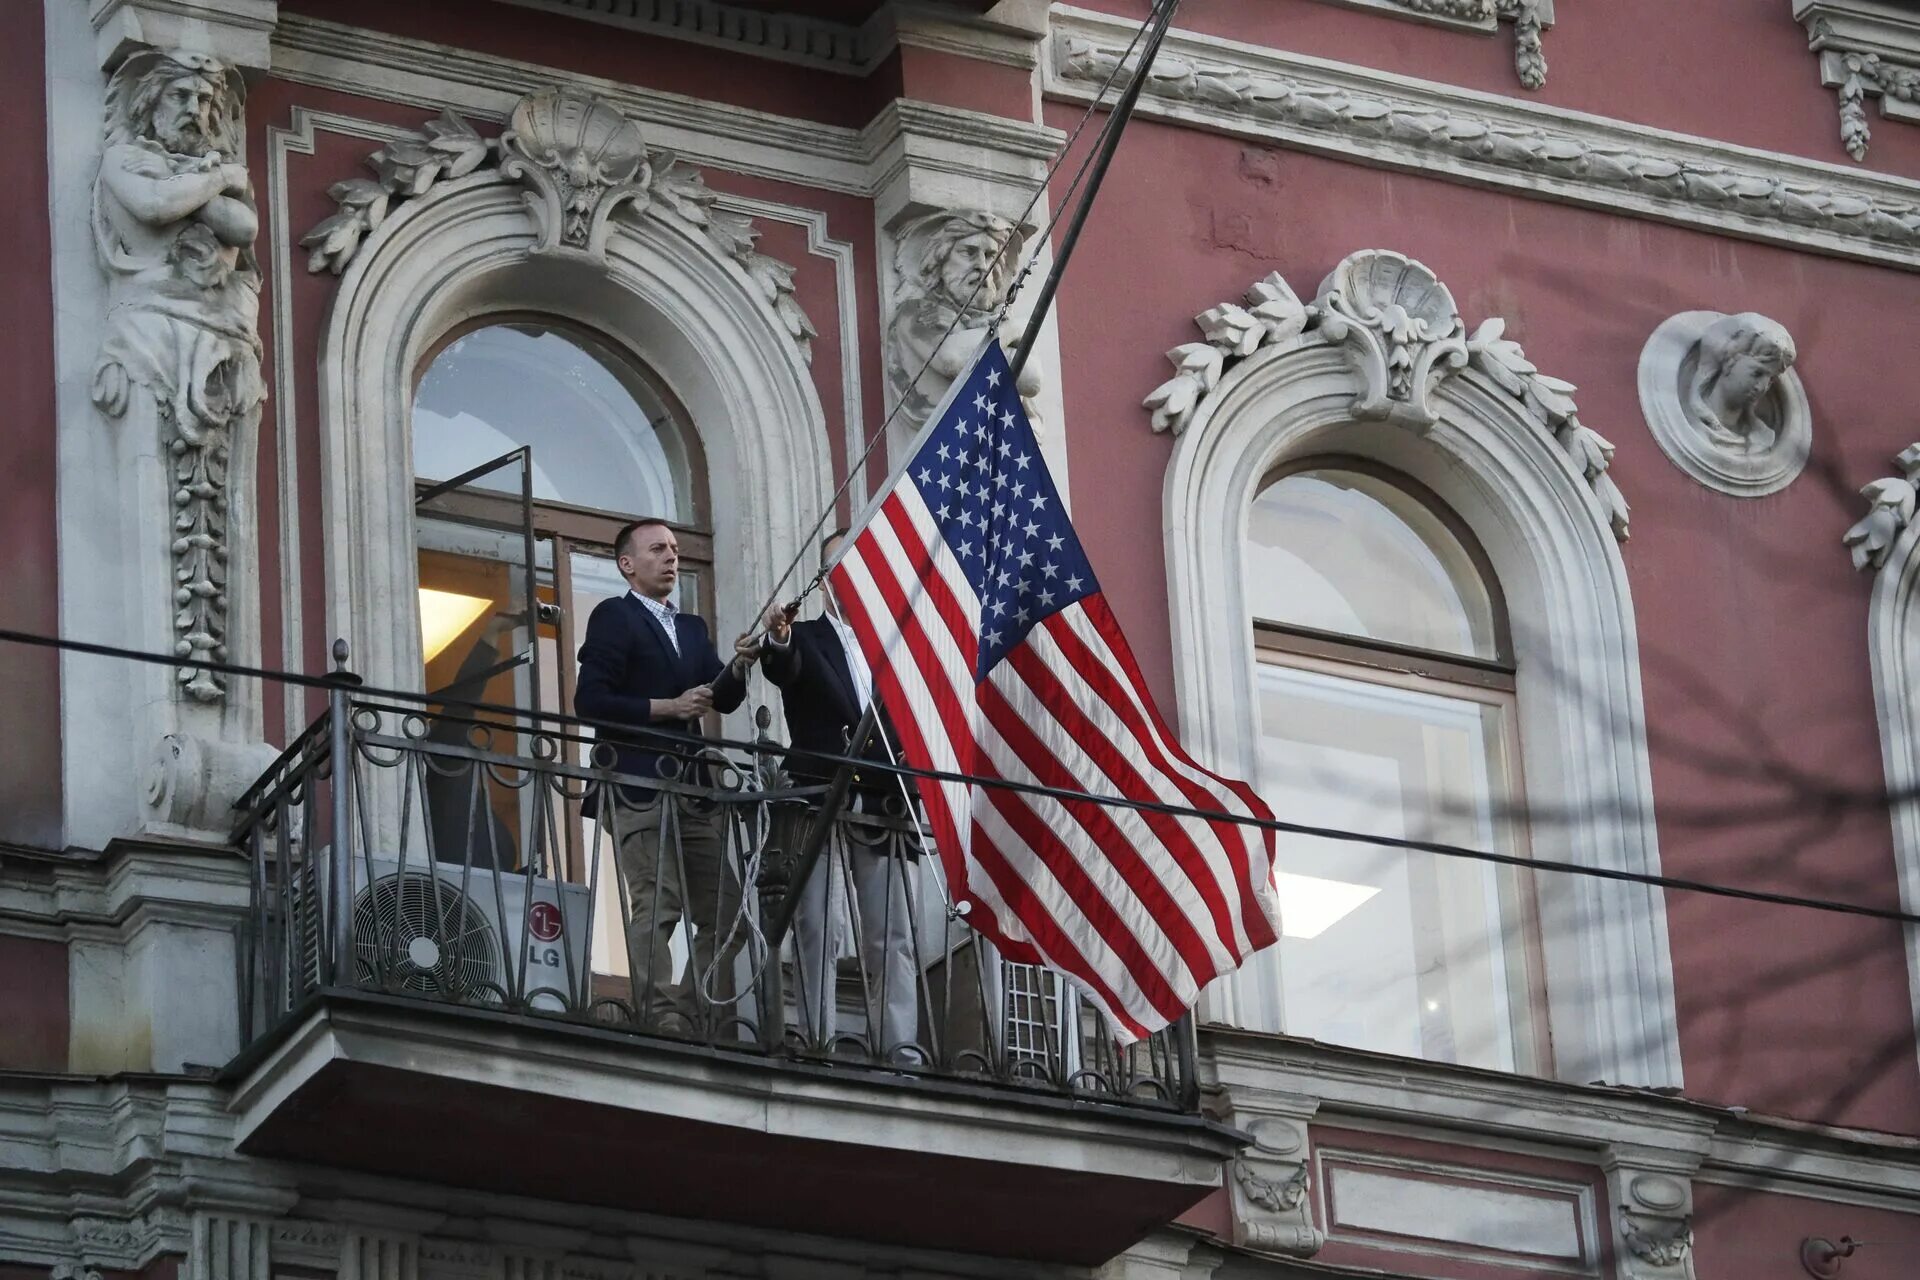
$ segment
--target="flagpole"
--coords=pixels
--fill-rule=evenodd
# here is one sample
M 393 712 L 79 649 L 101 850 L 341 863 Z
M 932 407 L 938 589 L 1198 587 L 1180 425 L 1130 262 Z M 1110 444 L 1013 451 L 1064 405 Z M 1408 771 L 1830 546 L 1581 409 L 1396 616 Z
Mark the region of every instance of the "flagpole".
M 1170 24 L 1180 0 L 1161 0 L 1147 44 L 1102 136 L 1085 189 L 1062 238 L 1060 249 L 1044 279 L 1018 348 L 1009 362 L 1010 380 L 1016 386 L 1088 215 Z M 844 806 L 854 778 L 853 765 L 843 765 L 835 772 L 798 852 L 786 892 L 765 935 L 769 949 L 779 947 L 797 909 L 802 889 L 817 863 L 839 813 Z M 849 734 L 845 755 L 860 757 L 878 724 L 879 706 L 877 690 L 872 693 L 860 719 Z M 957 377 L 939 407 L 927 419 L 922 432 L 937 425 L 963 380 Z M 845 541 L 850 543 L 875 510 L 889 487 L 884 485 Z M 901 471 L 914 454 L 909 449 L 895 472 Z M 998 340 L 990 331 L 988 341 Z
M 1136 68 L 1117 104 L 1094 159 L 1087 187 L 1062 236 L 1058 255 L 1044 280 L 1018 347 L 1013 353 L 1009 364 L 1012 381 L 1016 384 L 1031 354 L 1065 268 L 1079 238 L 1122 135 L 1132 115 L 1180 0 L 1165 0 Z

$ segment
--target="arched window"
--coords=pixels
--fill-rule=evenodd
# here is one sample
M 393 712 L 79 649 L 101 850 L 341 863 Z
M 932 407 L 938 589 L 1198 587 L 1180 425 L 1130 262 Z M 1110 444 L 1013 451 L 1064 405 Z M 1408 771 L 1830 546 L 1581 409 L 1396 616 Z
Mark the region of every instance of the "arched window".
M 1311 826 L 1525 853 L 1524 825 L 1510 819 L 1519 798 L 1514 666 L 1502 598 L 1486 557 L 1463 525 L 1411 478 L 1356 460 L 1328 458 L 1299 462 L 1266 477 L 1249 511 L 1242 566 L 1256 652 L 1260 785 L 1281 818 Z M 1545 1072 L 1550 1066 L 1530 878 L 1515 869 L 1375 845 L 1283 834 L 1276 874 L 1283 910 L 1283 939 L 1266 962 L 1278 966 L 1279 1023 L 1289 1033 L 1363 1048 L 1498 1069 Z
M 640 515 L 659 516 L 675 527 L 683 554 L 675 603 L 713 620 L 713 556 L 704 468 L 697 436 L 664 384 L 633 358 L 586 329 L 540 319 L 493 317 L 442 342 L 421 368 L 411 412 L 424 688 L 452 699 L 572 712 L 578 650 L 588 617 L 600 601 L 628 590 L 614 563 L 613 541 L 622 525 Z M 441 858 L 509 859 L 521 845 L 527 795 L 492 779 L 487 787 L 495 834 L 487 838 L 471 820 L 464 776 L 427 777 L 428 808 Z M 595 972 L 619 977 L 628 972 L 608 837 L 602 832 L 593 958 Z M 567 879 L 585 881 L 594 827 L 575 812 L 563 827 Z M 459 742 L 468 726 L 450 717 L 432 730 Z M 523 448 L 508 466 L 488 465 Z M 529 593 L 537 617 L 529 627 Z
M 417 494 L 423 655 L 429 691 L 483 683 L 487 701 L 571 711 L 578 633 L 595 602 L 626 589 L 612 561 L 612 541 L 621 525 L 639 515 L 661 516 L 676 527 L 684 557 L 678 594 L 680 606 L 711 617 L 712 541 L 698 440 L 669 391 L 638 362 L 585 329 L 534 318 L 491 318 L 444 341 L 421 369 L 412 408 L 412 452 Z M 532 589 L 541 607 L 535 661 L 500 670 L 526 652 L 527 537 L 533 544 Z M 523 447 L 528 450 L 532 504 L 521 511 L 522 467 L 518 461 L 482 473 L 450 492 L 440 487 Z

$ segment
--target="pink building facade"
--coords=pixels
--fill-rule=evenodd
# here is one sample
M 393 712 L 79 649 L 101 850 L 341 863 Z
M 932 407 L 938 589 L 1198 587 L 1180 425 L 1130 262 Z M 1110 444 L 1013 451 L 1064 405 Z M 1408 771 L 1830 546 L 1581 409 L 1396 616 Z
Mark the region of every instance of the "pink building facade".
M 1107 1280 L 1338 1276 L 1892 1280 L 1920 1264 L 1920 931 L 1892 920 L 1650 885 L 1650 876 L 1920 913 L 1919 424 L 1920 10 L 1889 0 L 1191 0 L 1179 9 L 1029 362 L 1040 444 L 1166 720 L 1203 763 L 1254 781 L 1283 820 L 1379 840 L 1279 837 L 1283 942 L 1205 992 L 1191 1026 L 1119 1060 L 1067 987 L 961 942 L 963 911 L 920 925 L 919 1024 L 958 1036 L 954 973 L 978 995 L 979 1054 L 935 1046 L 905 1067 L 789 1051 L 781 987 L 755 987 L 757 1031 L 682 1039 L 612 1022 L 629 971 L 611 862 L 531 731 L 488 738 L 483 804 L 520 849 L 477 873 L 551 895 L 577 964 L 555 1009 L 514 976 L 462 1000 L 440 979 L 367 982 L 298 924 L 374 930 L 339 900 L 438 817 L 362 781 L 352 810 L 321 810 L 349 745 L 374 775 L 432 747 L 434 728 L 343 690 L 0 644 L 9 726 L 0 802 L 0 1275 L 235 1280 L 1097 1275 Z M 2 13 L 9 243 L 4 628 L 319 677 L 343 663 L 375 690 L 442 692 L 478 670 L 486 701 L 570 714 L 581 628 L 618 581 L 611 533 L 640 514 L 668 519 L 686 557 L 679 604 L 730 638 L 812 553 L 819 512 L 857 513 L 950 380 L 941 331 L 985 327 L 1031 260 L 1007 333 L 1018 332 L 1058 242 L 1053 219 L 1102 111 L 1048 183 L 1063 144 L 1128 75 L 1141 4 L 669 4 L 630 0 L 26 0 Z M 551 835 L 500 787 L 538 774 L 560 799 Z M 744 707 L 709 728 L 744 741 L 779 694 L 757 676 Z M 538 908 L 492 916 L 504 974 Z M 1498 853 L 1499 863 L 1401 847 L 1402 839 Z M 941 917 L 930 859 L 912 911 Z M 519 470 L 453 481 L 519 448 Z

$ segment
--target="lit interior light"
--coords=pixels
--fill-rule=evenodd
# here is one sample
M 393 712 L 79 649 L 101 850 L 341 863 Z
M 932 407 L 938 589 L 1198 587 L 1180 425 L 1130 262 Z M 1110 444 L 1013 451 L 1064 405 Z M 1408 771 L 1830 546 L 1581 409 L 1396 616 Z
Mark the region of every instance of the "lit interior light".
M 430 662 L 443 651 L 494 604 L 487 598 L 421 587 L 419 591 L 420 612 L 424 659 Z
M 1380 887 L 1276 871 L 1273 878 L 1279 897 L 1283 936 L 1298 939 L 1313 939 L 1363 905 L 1380 892 Z

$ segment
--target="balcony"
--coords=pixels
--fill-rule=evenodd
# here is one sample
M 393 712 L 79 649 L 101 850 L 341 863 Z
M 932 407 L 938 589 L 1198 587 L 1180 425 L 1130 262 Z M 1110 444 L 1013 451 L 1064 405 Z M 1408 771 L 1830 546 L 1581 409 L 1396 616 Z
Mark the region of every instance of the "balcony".
M 614 773 L 575 726 L 502 715 L 465 719 L 355 698 L 346 689 L 243 799 L 237 838 L 254 871 L 242 986 L 243 1053 L 228 1069 L 242 1152 L 494 1191 L 933 1249 L 1083 1264 L 1105 1261 L 1221 1186 L 1221 1166 L 1244 1140 L 1199 1114 L 1189 1025 L 1121 1050 L 1094 1011 L 1051 974 L 1005 961 L 968 929 L 904 803 L 874 803 L 836 818 L 818 868 L 836 888 L 860 859 L 891 870 L 912 961 L 870 959 L 850 921 L 836 932 L 793 928 L 795 864 L 823 788 L 789 786 L 773 752 L 737 753 L 646 781 Z M 659 859 L 682 866 L 699 823 L 721 832 L 741 904 L 716 903 L 710 923 L 738 945 L 732 961 L 690 966 L 685 928 L 673 931 L 662 963 L 636 964 L 628 939 L 665 937 L 659 905 L 636 907 L 613 851 L 645 813 L 659 824 Z M 901 1028 L 900 974 L 911 983 L 911 1015 Z M 844 911 L 856 919 L 862 895 L 847 893 Z M 802 936 L 820 959 L 801 964 Z

